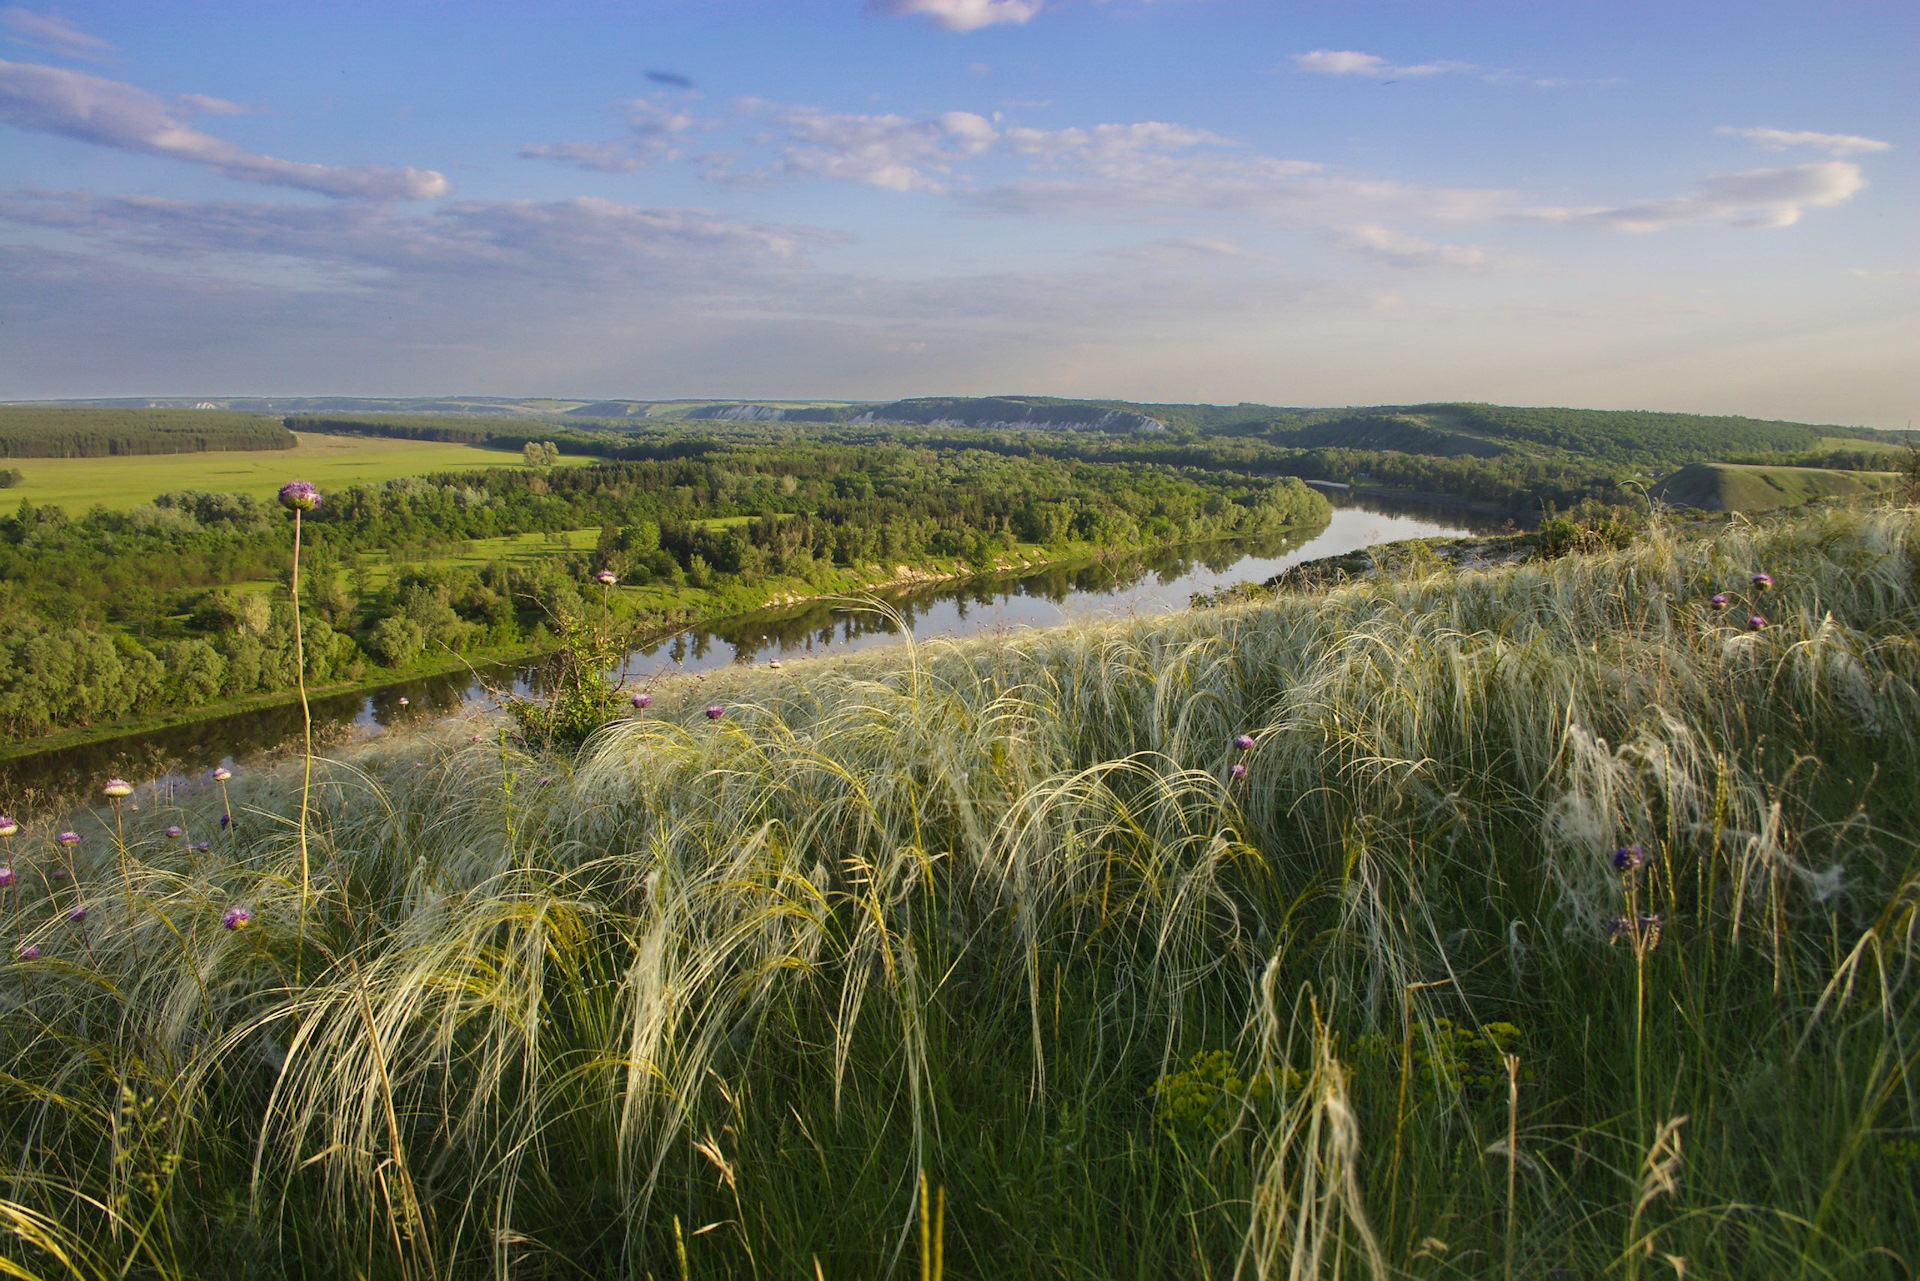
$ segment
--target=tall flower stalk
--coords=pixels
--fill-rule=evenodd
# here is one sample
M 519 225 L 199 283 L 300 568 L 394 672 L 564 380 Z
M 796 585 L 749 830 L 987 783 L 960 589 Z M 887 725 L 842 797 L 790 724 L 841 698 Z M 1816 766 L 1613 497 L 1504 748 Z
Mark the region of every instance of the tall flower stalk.
M 312 763 L 312 719 L 304 679 L 304 656 L 298 579 L 303 513 L 315 511 L 321 504 L 321 495 L 313 484 L 303 481 L 290 481 L 279 490 L 280 503 L 293 513 L 295 531 L 290 587 L 293 610 L 297 684 L 303 719 L 303 779 L 298 829 L 301 869 L 301 893 L 300 926 L 303 941 L 310 886 L 310 867 L 307 836 Z

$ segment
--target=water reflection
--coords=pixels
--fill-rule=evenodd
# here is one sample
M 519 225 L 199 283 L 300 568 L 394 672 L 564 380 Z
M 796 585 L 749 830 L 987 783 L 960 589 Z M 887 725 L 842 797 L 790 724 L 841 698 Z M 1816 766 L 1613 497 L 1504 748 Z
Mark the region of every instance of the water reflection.
M 1332 496 L 1337 505 L 1328 525 L 1317 530 L 926 585 L 888 595 L 887 603 L 918 639 L 959 636 L 1182 608 L 1194 593 L 1271 577 L 1292 564 L 1399 539 L 1492 532 L 1494 524 L 1464 512 Z M 170 785 L 216 767 L 298 753 L 302 722 L 297 704 L 255 709 L 141 735 L 0 763 L 0 808 L 24 817 L 57 808 L 62 798 L 82 799 L 97 779 L 113 775 Z M 742 664 L 795 660 L 895 643 L 899 637 L 886 613 L 844 601 L 817 601 L 689 629 L 639 648 L 627 657 L 622 670 L 631 679 L 650 682 Z M 398 727 L 427 723 L 465 708 L 492 706 L 492 689 L 541 690 L 546 667 L 532 663 L 419 678 L 371 692 L 320 698 L 312 703 L 316 746 L 327 751 Z

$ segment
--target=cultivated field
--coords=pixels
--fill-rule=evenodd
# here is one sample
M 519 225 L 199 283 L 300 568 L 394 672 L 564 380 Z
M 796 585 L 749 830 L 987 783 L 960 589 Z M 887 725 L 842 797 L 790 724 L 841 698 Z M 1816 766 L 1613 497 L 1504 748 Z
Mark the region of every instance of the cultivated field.
M 0 491 L 0 502 L 10 506 L 25 498 L 36 505 L 52 504 L 77 513 L 97 504 L 116 510 L 132 508 L 170 490 L 193 489 L 214 492 L 239 492 L 270 499 L 288 479 L 307 479 L 329 492 L 349 485 L 441 471 L 524 465 L 520 454 L 465 445 L 380 438 L 302 433 L 295 449 L 63 459 L 22 458 L 8 464 L 24 473 L 23 484 Z M 562 458 L 561 465 L 577 464 L 578 459 Z

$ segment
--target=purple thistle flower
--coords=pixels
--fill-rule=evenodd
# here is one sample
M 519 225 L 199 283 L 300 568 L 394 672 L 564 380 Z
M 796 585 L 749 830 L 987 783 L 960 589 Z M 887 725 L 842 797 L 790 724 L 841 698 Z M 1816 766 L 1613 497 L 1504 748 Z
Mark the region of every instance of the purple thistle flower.
M 42 950 L 38 945 L 28 944 L 20 949 L 19 956 L 21 960 L 32 960 L 39 959 L 42 955 Z
M 1723 610 L 1728 607 L 1729 599 L 1724 593 L 1720 593 L 1711 597 L 1710 603 L 1713 609 L 1718 610 Z
M 165 829 L 165 834 L 168 839 L 180 839 L 184 834 L 184 828 L 177 825 L 171 825 Z
M 782 666 L 781 660 L 777 658 L 773 658 L 769 660 L 769 667 L 772 669 L 780 669 Z
M 51 878 L 55 880 L 65 880 L 68 874 L 65 868 L 57 866 L 50 871 Z
M 225 830 L 231 828 L 237 828 L 237 824 L 230 813 L 223 813 L 220 818 L 219 823 L 220 829 Z
M 397 705 L 404 707 L 410 705 L 410 700 L 404 696 L 400 696 L 397 701 Z
M 632 706 L 636 709 L 644 709 L 650 706 L 653 700 L 651 694 L 642 692 L 632 695 L 630 701 Z
M 705 710 L 706 717 L 710 720 L 717 721 L 724 715 L 724 707 L 716 704 L 708 706 Z
M 223 913 L 221 920 L 223 927 L 230 931 L 235 931 L 247 928 L 252 922 L 253 914 L 247 907 L 235 905 L 229 908 Z
M 203 853 L 210 852 L 213 844 L 209 841 L 203 841 L 189 847 L 196 853 Z
M 1755 590 L 1763 592 L 1771 590 L 1775 582 L 1770 575 L 1765 573 L 1759 573 L 1752 576 L 1751 583 Z
M 293 511 L 308 512 L 314 511 L 321 505 L 322 497 L 316 486 L 308 481 L 289 481 L 280 488 L 278 495 L 279 501 L 283 507 Z
M 120 799 L 131 795 L 134 789 L 128 782 L 119 778 L 110 778 L 103 787 L 103 793 L 110 798 Z
M 604 587 L 610 587 L 618 582 L 618 577 L 611 569 L 602 569 L 595 575 L 595 579 Z
M 63 831 L 55 837 L 56 842 L 63 847 L 71 848 L 78 845 L 82 838 L 76 831 Z
M 233 776 L 231 770 L 221 765 L 211 772 L 211 777 L 214 781 L 223 782 L 230 780 Z
M 1644 860 L 1644 852 L 1639 845 L 1617 847 L 1612 862 L 1616 870 L 1623 872 L 1631 871 L 1641 866 Z
M 88 917 L 90 910 L 86 905 L 79 905 L 70 910 L 67 915 L 68 921 L 72 923 L 83 923 Z
M 1234 738 L 1233 745 L 1241 751 L 1249 751 L 1256 745 L 1253 736 L 1243 733 Z
M 1764 630 L 1768 625 L 1767 620 L 1762 615 L 1754 614 L 1748 620 L 1747 625 L 1749 630 L 1754 631 Z
M 1230 774 L 1235 779 L 1241 779 L 1246 777 L 1248 772 L 1248 767 L 1242 762 L 1235 762 L 1230 768 Z
M 18 823 L 11 817 L 0 815 L 0 838 L 9 838 L 17 833 L 19 829 Z
M 8 887 L 14 884 L 17 878 L 17 872 L 9 865 L 0 865 L 0 888 Z

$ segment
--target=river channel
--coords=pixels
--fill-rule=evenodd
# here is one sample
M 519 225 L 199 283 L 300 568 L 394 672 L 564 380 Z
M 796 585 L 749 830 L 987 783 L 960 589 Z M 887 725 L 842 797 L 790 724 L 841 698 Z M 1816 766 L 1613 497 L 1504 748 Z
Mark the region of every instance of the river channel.
M 1268 578 L 1295 564 L 1396 540 L 1492 533 L 1502 526 L 1466 511 L 1334 494 L 1332 519 L 1325 527 L 1263 539 L 1237 540 L 999 575 L 937 583 L 886 598 L 917 639 L 969 636 L 1185 608 L 1193 594 Z M 235 768 L 298 749 L 301 726 L 298 705 L 277 705 L 0 763 L 0 809 L 24 815 L 82 796 L 108 775 L 164 784 L 199 777 L 223 763 Z M 823 602 L 719 620 L 656 640 L 628 654 L 622 671 L 629 681 L 646 687 L 742 664 L 781 662 L 783 669 L 808 659 L 895 643 L 900 638 L 880 611 L 846 602 Z M 541 687 L 542 664 L 533 663 L 424 677 L 377 689 L 317 699 L 312 703 L 316 742 L 330 751 L 404 727 L 417 727 L 457 712 L 494 706 L 492 690 L 508 686 L 522 692 Z

